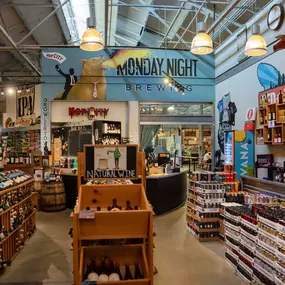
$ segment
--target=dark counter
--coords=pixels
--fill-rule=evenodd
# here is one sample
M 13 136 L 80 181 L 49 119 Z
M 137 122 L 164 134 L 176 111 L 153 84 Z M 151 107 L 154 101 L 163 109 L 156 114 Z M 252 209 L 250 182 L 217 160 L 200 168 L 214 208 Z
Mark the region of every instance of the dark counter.
M 63 181 L 66 195 L 66 204 L 67 208 L 72 209 L 74 208 L 76 201 L 78 193 L 77 189 L 78 181 L 77 182 L 78 177 L 77 174 L 61 174 L 62 180 Z
M 176 173 L 167 175 L 151 176 L 147 176 L 146 181 L 146 191 L 147 197 L 152 206 L 154 211 L 156 215 L 161 215 L 171 211 L 181 206 L 185 203 L 187 194 L 187 171 Z

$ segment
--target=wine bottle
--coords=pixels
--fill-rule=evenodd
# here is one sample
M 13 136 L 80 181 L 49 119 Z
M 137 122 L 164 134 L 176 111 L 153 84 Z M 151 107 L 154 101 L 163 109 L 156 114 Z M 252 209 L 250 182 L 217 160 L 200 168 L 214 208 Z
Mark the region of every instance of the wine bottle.
M 128 199 L 126 202 L 126 209 L 124 210 L 133 210 L 133 206 L 132 208 L 131 203 Z
M 276 120 L 276 115 L 275 110 L 276 109 L 272 108 L 272 120 Z
M 132 280 L 133 278 L 133 277 L 130 270 L 129 265 L 128 263 L 125 263 L 125 273 L 124 280 Z
M 272 120 L 272 116 L 271 109 L 269 109 L 268 115 L 268 119 L 269 121 Z
M 105 282 L 109 280 L 109 278 L 107 274 L 107 272 L 105 260 L 106 259 L 102 258 L 101 263 L 100 269 L 99 282 Z
M 278 133 L 278 143 L 282 143 L 282 140 L 281 133 Z
M 110 207 L 108 207 L 108 210 L 113 211 L 121 210 L 122 208 L 122 207 L 117 205 L 117 201 L 114 197 L 113 201 L 113 205 Z
M 109 281 L 120 281 L 120 277 L 118 273 L 117 274 L 116 270 L 113 260 L 109 260 Z
M 143 279 L 144 278 L 143 275 L 140 270 L 139 265 L 136 261 L 135 266 L 135 272 L 134 279 Z
M 116 270 L 113 260 L 109 260 L 109 262 L 110 274 L 115 273 L 116 273 Z
M 121 273 L 119 264 L 117 263 L 116 262 L 115 273 L 117 273 L 119 276 L 120 280 L 123 280 L 123 277 Z
M 92 265 L 93 267 L 93 258 L 91 258 L 91 262 L 88 263 L 86 267 L 85 276 L 84 274 L 85 278 L 83 279 L 88 279 L 89 274 L 92 272 L 93 268 Z
M 283 96 L 281 91 L 280 89 L 279 98 L 278 96 L 279 102 L 279 104 L 282 104 L 283 102 Z

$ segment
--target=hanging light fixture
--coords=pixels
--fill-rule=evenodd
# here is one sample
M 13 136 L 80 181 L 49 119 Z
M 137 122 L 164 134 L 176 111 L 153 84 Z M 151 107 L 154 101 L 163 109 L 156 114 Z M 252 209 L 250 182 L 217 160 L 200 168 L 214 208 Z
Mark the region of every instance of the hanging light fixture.
M 256 24 L 252 26 L 252 33 L 253 35 L 247 40 L 245 48 L 245 55 L 250 56 L 261 56 L 266 54 L 267 52 L 267 46 L 266 42 L 262 36 L 260 34 L 260 26 Z
M 213 43 L 211 38 L 206 32 L 206 23 L 202 22 L 199 22 L 197 25 L 197 34 L 192 41 L 191 48 L 191 53 L 196 54 L 204 55 L 212 53 L 214 49 L 213 48 Z
M 85 32 L 83 34 L 81 40 L 80 49 L 87 51 L 98 51 L 103 49 L 104 47 L 101 33 L 95 28 L 95 18 L 91 17 L 90 17 L 88 18 L 87 19 L 87 28 Z

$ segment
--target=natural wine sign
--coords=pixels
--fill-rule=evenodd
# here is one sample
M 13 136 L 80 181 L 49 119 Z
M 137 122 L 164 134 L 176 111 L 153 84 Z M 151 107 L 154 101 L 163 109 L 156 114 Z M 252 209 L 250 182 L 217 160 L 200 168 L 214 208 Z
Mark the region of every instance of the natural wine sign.
M 85 145 L 84 151 L 85 167 L 85 179 L 91 180 L 122 179 L 136 179 L 138 175 L 138 168 L 137 159 L 138 149 L 138 145 Z

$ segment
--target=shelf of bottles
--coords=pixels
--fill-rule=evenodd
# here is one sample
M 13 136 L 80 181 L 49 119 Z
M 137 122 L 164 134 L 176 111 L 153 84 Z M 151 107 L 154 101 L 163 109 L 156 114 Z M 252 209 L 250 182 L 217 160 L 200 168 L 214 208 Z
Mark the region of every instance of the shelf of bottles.
M 271 207 L 260 204 L 256 204 L 251 207 L 247 206 L 231 206 L 226 209 L 225 219 L 227 224 L 226 235 L 226 249 L 225 256 L 228 262 L 235 267 L 239 276 L 248 284 L 261 284 L 272 285 L 274 284 L 285 285 L 285 208 L 278 206 Z
M 259 102 L 259 106 L 257 114 L 257 127 L 255 131 L 256 137 L 256 144 L 265 144 L 282 145 L 285 140 L 285 134 L 284 130 L 285 122 L 285 95 L 281 91 L 277 97 L 274 93 L 272 94 L 268 94 L 260 97 Z
M 19 131 L 15 131 L 7 133 L 3 133 L 1 141 L 0 152 L 0 160 L 2 160 L 9 164 L 32 164 L 32 158 L 31 153 L 40 149 L 40 130 Z
M 93 125 L 94 133 L 94 138 L 95 144 L 112 145 L 120 144 L 121 142 L 121 122 L 111 121 L 94 121 Z
M 204 241 L 219 240 L 219 204 L 225 201 L 224 195 L 226 186 L 223 182 L 224 177 L 213 172 L 195 172 L 189 181 L 189 186 L 187 200 L 187 227 L 189 231 L 199 239 L 199 241 Z
M 33 203 L 34 199 L 33 198 L 35 194 L 33 181 L 31 176 L 19 170 L 0 172 L 0 272 L 3 272 L 11 263 L 32 235 L 35 230 L 35 211 Z
M 153 231 L 152 226 L 153 212 L 147 200 L 144 189 L 141 184 L 134 184 L 128 180 L 122 180 L 111 184 L 107 184 L 103 181 L 90 182 L 86 185 L 81 186 L 78 204 L 75 208 L 74 213 L 74 219 L 72 235 L 73 235 L 73 245 L 79 244 L 78 250 L 74 247 L 75 257 L 75 261 L 78 260 L 78 265 L 74 262 L 74 271 L 79 273 L 74 275 L 75 279 L 74 281 L 75 285 L 84 284 L 94 284 L 107 281 L 118 282 L 113 284 L 132 284 L 131 279 L 136 284 L 150 285 L 153 281 Z

